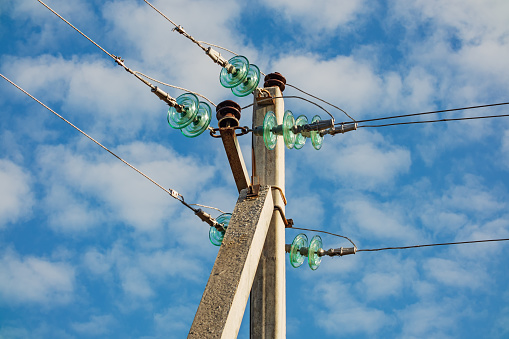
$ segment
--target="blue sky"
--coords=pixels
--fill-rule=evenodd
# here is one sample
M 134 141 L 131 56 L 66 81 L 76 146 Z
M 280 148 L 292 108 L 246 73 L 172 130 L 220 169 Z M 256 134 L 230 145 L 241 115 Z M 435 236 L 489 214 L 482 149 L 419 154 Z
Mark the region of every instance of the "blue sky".
M 187 335 L 218 250 L 208 242 L 208 227 L 183 206 L 84 137 L 2 79 L 0 83 L 0 293 L 0 338 L 181 338 Z M 194 1 L 153 1 L 155 5 L 197 39 L 223 46 L 245 56 L 265 73 L 281 72 L 288 82 L 335 104 L 359 119 L 509 101 L 509 4 L 505 0 L 351 1 Z M 361 248 L 369 248 L 509 237 L 509 119 L 495 119 L 363 129 L 336 136 L 326 136 L 321 151 L 315 151 L 308 142 L 303 149 L 286 151 L 286 177 L 287 215 L 299 227 L 320 229 L 348 236 Z M 221 142 L 205 134 L 190 140 L 166 125 L 166 107 L 142 84 L 35 0 L 5 0 L 0 3 L 0 72 L 163 185 L 183 194 L 187 202 L 206 204 L 231 212 L 238 196 Z M 287 260 L 287 338 L 336 338 L 342 336 L 397 338 L 508 338 L 509 332 L 508 246 L 505 242 L 368 253 L 324 260 L 316 272 L 304 265 L 294 270 Z M 141 0 L 93 1 L 48 0 L 48 4 L 113 54 L 122 56 L 128 66 L 165 82 L 199 92 L 217 103 L 231 98 L 243 106 L 252 102 L 252 97 L 238 99 L 218 83 L 220 69 L 198 47 L 172 30 L 172 26 Z M 326 115 L 304 101 L 285 99 L 285 107 L 298 115 Z M 438 118 L 508 113 L 505 107 L 441 114 Z M 324 248 L 348 246 L 342 239 L 323 235 Z M 239 139 L 249 167 L 250 136 Z M 329 107 L 338 122 L 349 120 L 341 112 Z M 251 111 L 243 111 L 241 125 L 250 124 Z M 245 321 L 238 337 L 248 338 L 248 327 Z M 287 244 L 300 232 L 287 229 Z M 175 98 L 184 92 L 165 87 Z M 285 95 L 301 95 L 288 87 Z

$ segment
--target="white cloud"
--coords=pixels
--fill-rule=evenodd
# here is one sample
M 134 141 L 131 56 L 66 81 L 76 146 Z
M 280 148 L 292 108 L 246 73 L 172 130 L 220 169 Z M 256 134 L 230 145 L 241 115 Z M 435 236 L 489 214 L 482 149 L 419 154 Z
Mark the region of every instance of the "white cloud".
M 114 64 L 107 65 L 106 60 L 96 57 L 74 57 L 70 59 L 46 55 L 42 55 L 34 58 L 19 58 L 9 57 L 3 65 L 15 82 L 70 121 L 97 138 L 104 139 L 115 137 L 122 138 L 131 138 L 143 128 L 153 129 L 157 122 L 164 121 L 165 107 L 151 92 L 149 88 L 142 84 L 119 67 L 115 68 Z M 46 116 L 51 113 L 43 111 Z
M 107 273 L 110 269 L 112 264 L 107 256 L 100 252 L 96 249 L 92 249 L 87 251 L 83 257 L 83 261 L 86 268 L 96 275 L 103 275 Z
M 156 313 L 154 316 L 156 331 L 159 335 L 166 337 L 171 336 L 177 336 L 176 333 L 181 333 L 184 335 L 189 331 L 188 327 L 194 317 L 196 310 L 196 306 L 179 305 L 181 306 L 172 306 L 160 313 Z
M 113 330 L 111 328 L 115 321 L 111 315 L 104 315 L 100 316 L 92 315 L 89 321 L 80 323 L 81 322 L 74 322 L 70 324 L 71 328 L 82 335 L 89 336 L 103 336 L 109 333 Z
M 122 281 L 122 288 L 126 294 L 131 297 L 146 299 L 154 295 L 154 291 L 149 282 L 148 278 L 140 269 L 136 268 L 127 268 L 120 272 Z
M 317 228 L 321 229 L 323 225 L 324 211 L 324 207 L 319 196 L 312 194 L 307 194 L 304 196 L 301 191 L 297 191 L 295 195 L 291 197 L 290 203 L 286 206 L 286 217 L 294 220 L 296 227 L 309 228 Z
M 33 198 L 33 194 L 30 186 L 32 182 L 31 176 L 19 166 L 8 160 L 0 159 L 0 181 L 2 184 L 2 190 L 0 190 L 0 228 L 11 222 L 15 222 L 31 213 L 32 207 L 34 202 Z
M 326 0 L 313 2 L 304 0 L 293 1 L 289 0 L 274 1 L 264 0 L 263 2 L 266 6 L 278 11 L 283 14 L 282 18 L 300 26 L 306 31 L 310 30 L 313 32 L 324 30 L 330 31 L 340 28 L 348 28 L 348 25 L 353 25 L 355 20 L 362 14 L 366 13 L 369 7 L 364 0 L 346 1 L 342 1 Z
M 465 175 L 464 178 L 465 183 L 462 185 L 456 185 L 451 187 L 442 198 L 442 203 L 450 210 L 468 211 L 473 212 L 477 215 L 490 214 L 496 211 L 502 210 L 506 205 L 503 200 L 496 196 L 496 192 L 490 192 L 477 177 L 469 175 Z
M 173 248 L 164 250 L 160 249 L 140 248 L 132 249 L 118 243 L 104 252 L 93 247 L 83 255 L 83 264 L 86 269 L 109 284 L 121 285 L 122 294 L 129 300 L 147 300 L 154 296 L 155 290 L 163 286 L 180 285 L 183 281 L 194 282 L 202 278 L 203 267 L 196 257 L 179 248 Z M 207 239 L 202 239 L 202 243 Z M 175 280 L 176 276 L 180 279 Z
M 316 286 L 312 289 L 316 292 L 315 300 L 320 300 L 320 302 L 311 306 L 314 309 L 316 309 L 315 320 L 320 327 L 324 328 L 329 333 L 337 335 L 339 333 L 347 334 L 358 333 L 365 333 L 372 336 L 384 327 L 389 326 L 392 322 L 390 317 L 385 314 L 382 310 L 370 307 L 354 299 L 351 294 L 346 285 L 330 283 L 323 283 L 315 282 Z M 346 312 L 337 313 L 338 307 Z
M 509 130 L 507 130 L 503 132 L 503 134 L 501 148 L 502 157 L 501 158 L 503 164 L 508 168 L 509 168 Z
M 439 303 L 427 302 L 419 303 L 409 306 L 398 312 L 398 317 L 403 323 L 401 337 L 406 338 L 421 338 L 425 337 L 442 338 L 453 338 L 451 334 L 457 325 L 458 321 L 461 316 L 461 311 L 459 311 L 457 303 L 452 300 L 445 300 Z
M 64 230 L 80 230 L 91 227 L 97 226 L 99 222 L 123 221 L 139 230 L 150 231 L 160 229 L 180 207 L 180 203 L 119 161 L 106 155 L 97 158 L 87 149 L 88 156 L 74 154 L 72 148 L 62 146 L 48 147 L 40 148 L 39 161 L 48 191 L 45 201 L 54 228 Z M 116 152 L 128 160 L 134 159 L 134 165 L 165 187 L 174 189 L 183 194 L 188 201 L 193 200 L 196 195 L 210 179 L 214 172 L 213 168 L 203 164 L 197 159 L 191 156 L 181 156 L 173 150 L 156 144 L 147 144 L 138 142 L 116 148 Z M 74 210 L 80 215 L 71 217 L 77 224 L 69 225 L 68 217 Z M 70 194 L 70 199 L 61 200 Z M 55 190 L 64 194 L 55 194 Z M 85 151 L 80 149 L 80 154 Z
M 351 199 L 342 205 L 348 223 L 354 225 L 347 227 L 351 234 L 356 234 L 358 238 L 361 236 L 365 239 L 369 239 L 373 241 L 377 239 L 383 240 L 390 239 L 410 241 L 414 242 L 422 238 L 418 230 L 413 223 L 411 219 L 400 211 L 400 207 L 394 204 L 388 203 L 379 203 L 372 201 L 361 199 Z
M 367 295 L 370 299 L 390 296 L 400 294 L 403 284 L 401 276 L 390 273 L 367 273 L 362 279 L 362 284 L 364 287 L 364 291 L 366 291 Z
M 126 63 L 135 69 L 171 84 L 186 88 L 200 93 L 208 97 L 217 104 L 220 97 L 231 96 L 231 92 L 220 85 L 218 79 L 221 68 L 217 65 L 195 44 L 176 32 L 172 32 L 174 26 L 146 4 L 135 2 L 116 1 L 106 4 L 104 8 L 104 15 L 113 25 L 112 33 L 117 39 L 110 41 L 117 49 L 126 53 Z M 229 0 L 212 1 L 155 1 L 151 2 L 177 24 L 183 26 L 186 32 L 198 40 L 220 45 L 235 51 L 241 54 L 248 55 L 252 63 L 258 58 L 256 50 L 243 45 L 243 39 L 231 30 L 234 20 L 241 14 L 241 3 Z M 173 96 L 182 93 L 169 88 L 169 93 Z M 227 60 L 232 56 L 228 53 L 222 53 Z M 219 20 L 213 20 L 209 18 L 222 18 Z M 131 19 L 126 21 L 126 16 Z
M 343 136 L 335 137 L 343 139 L 326 139 L 321 150 L 317 152 L 308 145 L 309 149 L 304 150 L 307 156 L 301 158 L 302 165 L 312 168 L 320 178 L 332 181 L 335 185 L 340 185 L 345 188 L 352 188 L 366 190 L 374 190 L 383 187 L 390 187 L 399 176 L 408 172 L 411 165 L 410 151 L 403 147 L 395 145 L 388 141 L 380 134 L 361 131 L 353 131 L 347 138 Z
M 44 259 L 31 256 L 21 257 L 12 251 L 8 250 L 0 256 L 0 270 L 2 273 L 0 276 L 0 294 L 4 301 L 18 303 L 38 303 L 50 307 L 56 304 L 64 304 L 72 301 L 75 287 L 75 271 L 71 266 L 63 262 L 52 262 Z
M 408 64 L 417 63 L 425 67 L 439 78 L 440 90 L 436 95 L 451 105 L 491 100 L 495 97 L 506 97 L 505 89 L 509 84 L 509 42 L 507 38 L 509 31 L 506 24 L 507 2 L 502 0 L 493 0 L 482 2 L 474 1 L 454 1 L 446 2 L 434 1 L 398 1 L 393 4 L 394 20 L 403 23 L 407 31 L 407 39 L 404 44 L 409 47 Z
M 325 99 L 338 104 L 348 112 L 352 113 L 357 120 L 363 112 L 380 108 L 378 99 L 383 96 L 383 81 L 374 71 L 370 64 L 357 60 L 352 57 L 338 56 L 329 60 L 323 60 L 319 55 L 306 53 L 294 53 L 290 55 L 283 55 L 280 59 L 273 61 L 273 67 L 286 77 L 287 82 Z M 285 105 L 287 109 L 300 102 L 296 100 L 287 101 Z M 309 111 L 310 107 L 316 112 L 316 106 L 305 106 Z M 296 116 L 303 114 L 291 109 Z M 326 116 L 323 112 L 316 113 Z M 343 116 L 337 118 L 343 119 Z M 312 115 L 307 118 L 311 119 Z
M 460 288 L 477 289 L 483 285 L 482 281 L 488 278 L 484 272 L 471 266 L 467 267 L 462 267 L 459 263 L 452 260 L 439 258 L 431 258 L 425 262 L 423 266 L 429 276 L 433 279 L 440 283 L 450 287 Z

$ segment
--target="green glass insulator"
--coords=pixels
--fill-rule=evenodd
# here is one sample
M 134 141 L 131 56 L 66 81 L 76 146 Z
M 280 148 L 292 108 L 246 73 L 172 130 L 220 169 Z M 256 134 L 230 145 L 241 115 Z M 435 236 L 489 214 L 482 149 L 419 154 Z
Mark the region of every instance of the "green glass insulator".
M 187 137 L 192 138 L 197 136 L 203 133 L 208 127 L 210 123 L 212 115 L 210 106 L 206 103 L 200 101 L 198 112 L 194 120 L 188 125 L 181 130 L 182 134 Z
M 264 118 L 263 127 L 263 136 L 265 145 L 268 150 L 272 150 L 274 149 L 277 142 L 277 135 L 273 132 L 273 128 L 277 126 L 277 122 L 276 117 L 273 111 L 268 111 L 265 116 Z
M 198 111 L 199 103 L 198 99 L 195 94 L 190 93 L 186 93 L 179 96 L 176 100 L 178 104 L 183 106 L 184 108 L 182 112 L 177 112 L 176 107 L 170 107 L 168 111 L 167 120 L 171 127 L 177 129 L 181 129 L 192 123 Z
M 216 246 L 220 246 L 222 243 L 224 236 L 225 232 L 217 230 L 215 227 L 210 227 L 209 234 L 209 239 L 212 244 Z M 232 214 L 230 213 L 224 213 L 219 216 L 216 220 L 218 223 L 223 224 L 223 228 L 226 230 L 230 221 Z
M 308 262 L 309 266 L 312 270 L 316 270 L 320 265 L 322 258 L 322 257 L 318 255 L 318 251 L 323 247 L 321 236 L 315 235 L 311 240 L 308 251 Z
M 295 126 L 295 119 L 292 112 L 290 110 L 286 110 L 284 115 L 283 120 L 282 128 L 284 141 L 287 148 L 290 149 L 294 147 L 296 139 L 296 135 L 293 131 L 293 127 Z
M 304 145 L 306 141 L 306 137 L 301 134 L 303 133 L 298 133 L 297 135 L 296 133 L 294 148 L 297 149 L 301 149 Z M 302 126 L 308 124 L 308 120 L 306 116 L 302 115 L 300 115 L 296 120 L 295 125 L 298 126 Z
M 323 136 L 321 136 L 319 131 L 311 131 L 311 138 L 313 147 L 317 150 L 320 150 L 322 146 L 323 140 Z M 312 120 L 311 123 L 313 123 L 321 120 L 320 116 L 319 115 L 315 115 Z
M 251 64 L 249 67 L 248 73 L 244 81 L 239 84 L 232 89 L 233 94 L 239 97 L 243 97 L 248 95 L 252 93 L 257 87 L 259 83 L 260 79 L 260 72 L 259 68 L 255 65 Z
M 305 256 L 300 253 L 300 249 L 308 246 L 308 239 L 306 235 L 302 233 L 296 236 L 293 241 L 291 247 L 289 255 L 291 265 L 295 268 L 301 266 L 305 259 Z
M 227 62 L 235 67 L 235 73 L 230 73 L 223 67 L 220 73 L 220 82 L 223 87 L 228 88 L 232 88 L 242 83 L 246 79 L 249 69 L 249 64 L 248 59 L 242 56 L 235 56 Z

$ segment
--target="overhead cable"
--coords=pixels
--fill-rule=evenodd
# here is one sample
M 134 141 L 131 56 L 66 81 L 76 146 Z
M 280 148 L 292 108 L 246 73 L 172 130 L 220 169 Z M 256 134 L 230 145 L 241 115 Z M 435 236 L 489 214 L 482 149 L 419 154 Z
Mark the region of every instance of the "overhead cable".
M 156 80 L 145 75 L 140 72 L 135 71 L 126 66 L 123 59 L 110 53 L 86 35 L 55 11 L 42 1 L 38 0 L 44 6 L 57 16 L 100 49 L 114 60 L 117 64 L 121 66 L 129 73 L 133 75 L 141 81 L 146 85 L 151 88 L 151 91 L 158 96 L 160 100 L 164 101 L 166 103 L 170 106 L 176 108 L 177 112 L 182 113 L 183 107 L 177 103 L 177 101 L 168 94 L 146 80 L 142 76 L 149 78 L 162 84 L 162 82 Z M 178 88 L 178 87 L 170 85 L 163 83 L 164 84 L 171 87 Z M 204 98 L 210 102 L 211 101 L 201 95 L 200 96 Z M 193 93 L 198 95 L 198 93 L 192 92 Z
M 318 104 L 308 99 L 298 96 L 277 96 L 275 97 L 269 97 L 265 99 L 259 99 L 258 102 L 269 101 L 273 99 L 283 98 L 286 99 L 299 99 L 305 101 L 314 105 L 321 109 L 325 112 L 334 120 L 334 116 L 328 111 L 324 108 Z M 255 104 L 253 103 L 248 105 L 241 108 L 241 110 L 243 110 L 253 106 Z
M 326 234 L 334 236 L 343 238 L 347 240 L 357 249 L 357 247 L 353 241 L 349 238 L 345 236 L 329 232 L 320 230 L 303 228 L 295 227 L 291 226 L 293 227 L 289 227 L 289 229 L 304 230 L 304 231 L 317 232 Z
M 144 0 L 145 4 L 146 3 L 162 16 L 174 26 L 173 31 L 176 31 L 184 36 L 189 39 L 200 47 L 208 55 L 212 57 L 214 56 L 214 52 L 209 48 L 206 48 L 202 45 L 206 45 L 218 48 L 226 51 L 236 56 L 240 55 L 233 51 L 218 45 L 202 41 L 197 40 L 186 32 L 185 31 L 182 26 L 178 25 L 148 1 Z M 303 93 L 327 104 L 341 111 L 353 121 L 355 121 L 348 113 L 339 107 L 328 102 L 305 91 L 300 89 L 297 87 L 290 84 L 285 84 Z M 326 111 L 330 116 L 334 119 L 334 118 L 330 113 Z M 260 72 L 264 76 L 267 74 Z M 217 63 L 218 63 L 218 60 L 213 60 Z M 216 56 L 219 58 L 221 56 Z
M 147 175 L 126 161 L 82 130 L 76 126 L 59 114 L 26 91 L 18 85 L 6 77 L 1 73 L 0 76 L 25 94 L 48 110 L 68 124 L 89 139 L 105 150 L 119 160 L 134 170 L 175 199 L 178 200 L 187 207 L 195 211 L 197 211 L 184 201 L 184 197 L 179 193 L 172 189 L 167 189 L 162 186 L 152 179 Z
M 295 227 L 289 227 L 286 229 L 292 229 L 308 231 L 313 232 L 317 232 L 343 238 L 348 240 L 355 248 L 355 252 L 371 252 L 389 250 L 398 250 L 418 248 L 428 247 L 443 246 L 453 245 L 470 244 L 478 243 L 497 242 L 509 241 L 509 238 L 492 239 L 478 240 L 464 241 L 456 242 L 436 243 L 405 246 L 391 247 L 378 248 L 368 249 L 358 249 L 354 242 L 352 240 L 345 236 L 321 230 L 303 228 Z
M 501 103 L 487 104 L 481 105 L 458 108 L 440 110 L 424 112 L 409 114 L 400 115 L 385 117 L 375 118 L 355 121 L 358 123 L 360 123 L 376 121 L 401 118 L 414 116 L 434 114 L 448 112 L 467 110 L 483 108 L 492 107 L 496 106 L 509 105 L 509 102 L 505 102 Z
M 203 46 L 202 46 L 201 42 L 197 40 L 186 32 L 182 26 L 178 25 L 174 22 L 162 12 L 149 2 L 146 0 L 143 1 L 146 3 L 162 16 L 168 21 L 175 27 L 173 30 L 181 34 L 199 46 L 203 51 L 207 52 L 209 50 Z
M 43 5 L 62 20 L 77 31 L 79 33 L 95 45 L 105 53 L 109 56 L 116 61 L 117 57 L 114 55 L 105 50 L 105 49 L 95 42 L 81 31 L 64 18 L 59 14 L 42 1 L 40 0 L 36 0 Z
M 353 118 L 344 110 L 339 107 L 328 102 L 322 99 L 300 89 L 295 86 L 292 85 L 287 83 L 286 86 L 292 87 L 293 88 L 307 95 L 312 97 L 329 105 L 341 111 L 342 112 L 354 122 L 358 122 Z
M 177 86 L 166 83 L 163 82 L 153 78 L 138 71 L 134 71 L 135 73 L 140 75 L 155 82 L 163 85 L 181 90 L 187 92 L 194 94 L 206 100 L 210 103 L 215 107 L 218 106 L 215 104 L 209 99 L 203 95 L 199 93 Z
M 388 250 L 397 250 L 417 248 L 427 247 L 440 246 L 456 245 L 465 244 L 481 243 L 492 242 L 496 242 L 509 241 L 509 238 L 504 238 L 500 239 L 496 239 L 476 240 L 468 241 L 454 242 L 442 243 L 428 244 L 408 246 L 394 247 L 390 247 L 370 249 L 358 249 L 357 252 L 368 252 Z
M 416 121 L 404 122 L 394 123 L 375 125 L 360 125 L 356 127 L 358 128 L 374 128 L 391 126 L 404 125 L 416 124 L 433 123 L 440 122 L 461 121 L 470 120 L 487 119 L 494 118 L 509 117 L 509 114 L 503 114 L 501 115 L 482 116 L 470 117 L 458 118 L 442 119 L 432 120 Z

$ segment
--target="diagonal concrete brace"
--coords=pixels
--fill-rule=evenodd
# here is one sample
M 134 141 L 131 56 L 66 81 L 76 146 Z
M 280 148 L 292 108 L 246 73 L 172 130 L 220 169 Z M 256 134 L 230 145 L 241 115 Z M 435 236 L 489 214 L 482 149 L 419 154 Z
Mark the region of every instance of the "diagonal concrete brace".
M 215 262 L 189 333 L 188 338 L 236 338 L 239 330 L 264 243 L 267 232 L 273 213 L 273 201 L 270 186 L 265 186 L 260 189 L 258 197 L 254 198 L 247 198 L 247 189 L 243 189 L 240 194 Z

